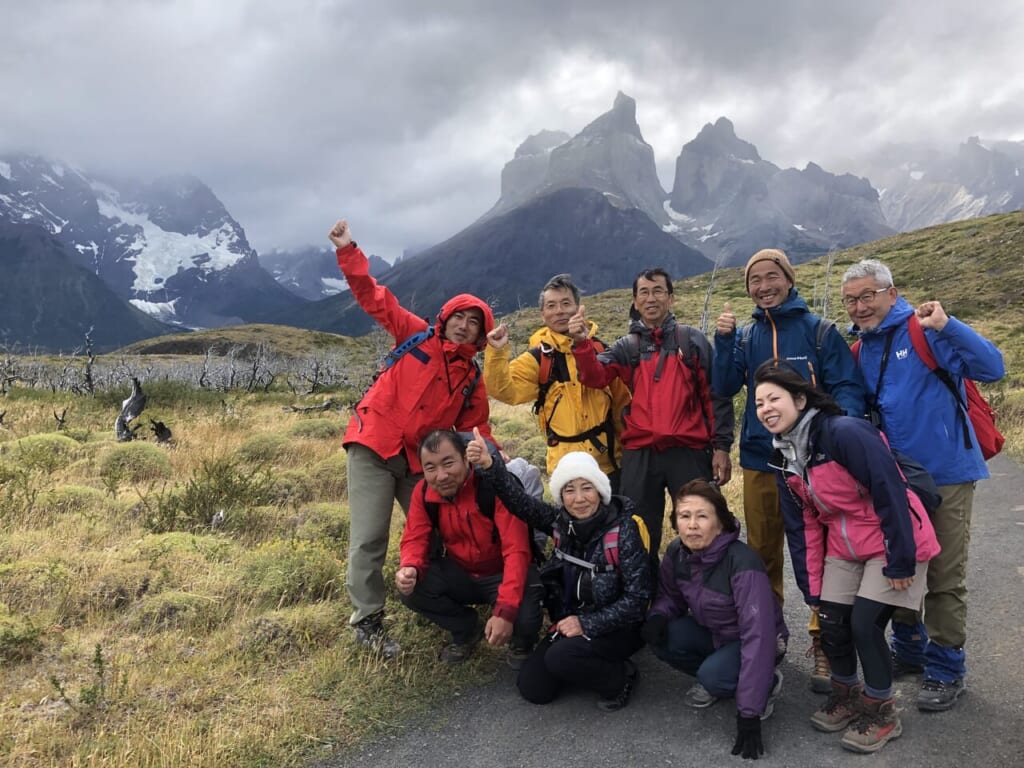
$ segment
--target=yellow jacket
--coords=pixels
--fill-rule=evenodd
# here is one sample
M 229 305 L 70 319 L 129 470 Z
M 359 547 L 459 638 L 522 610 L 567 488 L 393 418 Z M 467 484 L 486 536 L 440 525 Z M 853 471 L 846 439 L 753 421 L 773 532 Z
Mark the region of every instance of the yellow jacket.
M 545 326 L 534 333 L 529 342 L 531 349 L 543 345 L 554 352 L 549 380 L 550 384 L 543 407 L 537 417 L 541 432 L 548 441 L 547 458 L 547 472 L 552 473 L 562 455 L 572 451 L 587 451 L 593 455 L 604 472 L 609 473 L 618 468 L 621 460 L 621 445 L 619 437 L 622 427 L 622 413 L 630 401 L 630 392 L 623 382 L 617 379 L 605 388 L 595 389 L 581 385 L 572 351 L 572 337 L 554 332 Z M 532 352 L 528 350 L 509 362 L 509 346 L 497 350 L 489 345 L 485 348 L 483 377 L 488 395 L 507 404 L 535 403 L 539 393 L 540 363 Z M 613 457 L 607 451 L 607 436 L 604 431 L 578 441 L 558 439 L 576 437 L 601 427 L 611 412 L 614 436 Z M 590 337 L 596 333 L 597 325 L 591 321 Z M 560 367 L 564 375 L 557 375 Z

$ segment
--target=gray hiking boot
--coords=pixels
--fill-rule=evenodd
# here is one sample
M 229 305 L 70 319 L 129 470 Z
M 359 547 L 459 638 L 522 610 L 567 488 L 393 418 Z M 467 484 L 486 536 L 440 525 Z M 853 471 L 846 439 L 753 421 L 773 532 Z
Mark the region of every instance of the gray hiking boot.
M 384 628 L 383 623 L 384 611 L 380 611 L 361 620 L 354 625 L 355 641 L 359 644 L 378 654 L 385 659 L 394 659 L 400 654 L 401 649 L 398 643 L 388 635 Z
M 965 690 L 964 680 L 960 678 L 950 683 L 929 679 L 925 679 L 917 698 L 917 708 L 922 711 L 945 711 L 951 709 Z

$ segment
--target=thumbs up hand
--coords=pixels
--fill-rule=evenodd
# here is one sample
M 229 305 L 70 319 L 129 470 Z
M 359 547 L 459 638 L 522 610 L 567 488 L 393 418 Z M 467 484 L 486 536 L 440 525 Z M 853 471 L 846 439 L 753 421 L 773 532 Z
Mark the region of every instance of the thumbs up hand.
M 724 305 L 723 311 L 717 319 L 716 324 L 716 333 L 724 336 L 729 335 L 735 332 L 737 325 L 736 317 L 731 308 L 730 303 L 726 302 Z
M 572 316 L 569 321 L 568 331 L 570 336 L 577 342 L 584 341 L 588 338 L 589 332 L 589 326 L 585 312 L 585 307 L 581 304 L 578 309 L 577 313 Z
M 469 462 L 474 465 L 486 469 L 492 465 L 493 459 L 484 440 L 481 435 L 478 427 L 473 427 L 473 439 L 467 444 L 466 453 L 466 457 Z

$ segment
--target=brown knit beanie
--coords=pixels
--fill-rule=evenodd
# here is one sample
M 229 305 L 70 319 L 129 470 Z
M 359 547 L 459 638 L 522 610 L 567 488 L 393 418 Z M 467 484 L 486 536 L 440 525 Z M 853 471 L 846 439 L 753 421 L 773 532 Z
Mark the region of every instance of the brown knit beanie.
M 746 264 L 744 274 L 746 290 L 749 290 L 749 271 L 754 264 L 761 261 L 771 261 L 777 264 L 788 278 L 791 284 L 795 285 L 795 274 L 792 266 L 787 256 L 782 250 L 774 249 L 762 249 L 753 255 Z

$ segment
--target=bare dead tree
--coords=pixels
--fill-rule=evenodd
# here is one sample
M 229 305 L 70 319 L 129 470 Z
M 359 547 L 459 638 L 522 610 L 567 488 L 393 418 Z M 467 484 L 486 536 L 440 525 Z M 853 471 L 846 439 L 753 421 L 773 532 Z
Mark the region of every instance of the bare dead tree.
M 829 280 L 831 273 L 838 250 L 834 246 L 829 250 L 824 279 L 824 287 L 821 305 L 821 317 L 828 319 L 831 309 Z
M 94 351 L 92 335 L 93 329 L 91 325 L 89 329 L 85 334 L 85 345 L 84 349 L 85 355 L 85 362 L 83 372 L 83 390 L 92 396 L 95 392 L 95 387 L 93 375 L 93 368 L 96 356 Z
M 6 410 L 0 412 L 0 427 L 10 429 L 11 425 L 4 422 L 4 418 L 6 415 Z
M 312 406 L 282 406 L 282 410 L 286 412 L 306 413 L 315 412 L 325 412 L 337 406 L 331 398 L 318 405 Z
M 66 426 L 66 419 L 67 407 L 65 407 L 59 416 L 54 408 L 53 415 L 57 423 L 57 431 L 61 431 L 65 430 Z
M 717 272 L 721 265 L 724 257 L 721 252 L 715 262 L 709 281 L 705 296 L 700 322 L 700 330 L 705 336 L 708 335 L 710 320 L 710 306 Z

